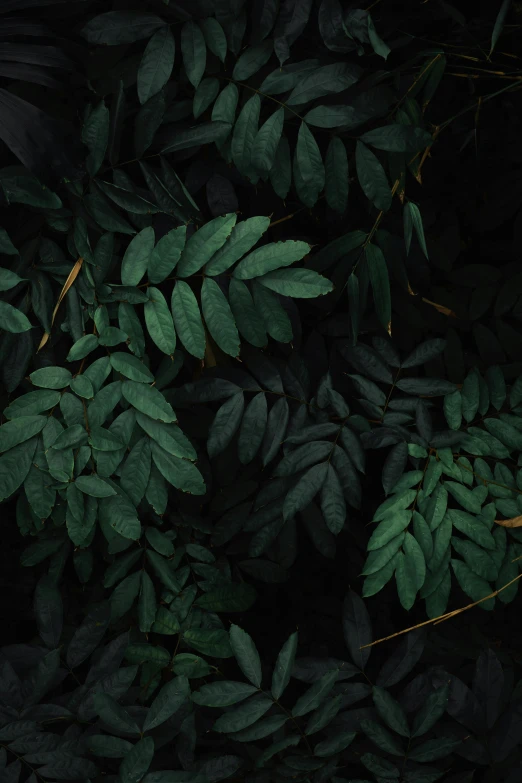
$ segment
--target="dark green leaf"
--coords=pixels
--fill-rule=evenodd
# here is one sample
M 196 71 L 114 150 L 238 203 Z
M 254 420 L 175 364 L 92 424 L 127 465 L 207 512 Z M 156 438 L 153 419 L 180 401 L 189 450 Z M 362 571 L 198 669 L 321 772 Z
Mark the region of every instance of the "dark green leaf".
M 159 92 L 169 79 L 173 68 L 175 51 L 175 42 L 169 26 L 165 25 L 156 32 L 150 39 L 145 50 L 138 69 L 137 80 L 137 87 L 140 103 L 143 104 Z

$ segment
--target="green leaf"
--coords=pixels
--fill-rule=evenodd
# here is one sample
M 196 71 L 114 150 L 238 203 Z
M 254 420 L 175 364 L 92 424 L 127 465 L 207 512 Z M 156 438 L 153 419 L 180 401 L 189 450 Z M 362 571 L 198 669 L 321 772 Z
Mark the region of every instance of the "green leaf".
M 205 353 L 206 339 L 197 300 L 189 285 L 183 281 L 178 281 L 172 292 L 171 308 L 177 333 L 184 346 L 193 356 L 202 359 Z
M 0 291 L 6 291 L 11 289 L 17 285 L 25 280 L 25 278 L 20 278 L 17 274 L 10 270 L 5 268 L 0 267 Z M 2 248 L 0 244 L 0 252 L 6 252 Z M 0 242 L 3 235 L 0 232 Z M 17 254 L 17 250 L 13 248 L 15 253 Z
M 468 565 L 458 560 L 452 559 L 451 564 L 458 583 L 463 591 L 475 602 L 480 601 L 482 602 L 478 605 L 483 609 L 490 611 L 494 608 L 495 600 L 495 596 L 486 600 L 480 600 L 490 595 L 494 590 L 487 581 L 473 572 Z
M 379 36 L 376 31 L 373 21 L 369 13 L 367 16 L 367 27 L 369 40 L 374 52 L 386 60 L 391 50 L 383 40 Z
M 303 61 L 280 67 L 271 72 L 264 80 L 259 88 L 262 93 L 266 93 L 271 95 L 278 94 L 292 90 L 303 77 L 306 74 L 317 69 L 319 61 L 315 59 L 308 59 Z
M 178 457 L 195 460 L 197 455 L 195 449 L 177 425 L 161 423 L 141 413 L 137 413 L 136 420 L 140 427 L 168 453 Z
M 338 670 L 334 670 L 326 673 L 316 682 L 298 699 L 291 712 L 293 717 L 300 717 L 317 708 L 328 696 L 337 680 Z
M 181 255 L 177 271 L 179 277 L 189 277 L 197 272 L 212 258 L 213 254 L 223 246 L 234 228 L 237 218 L 234 212 L 221 217 L 217 217 L 204 225 L 190 237 Z
M 423 149 L 431 144 L 433 140 L 430 134 L 422 129 L 411 125 L 394 124 L 374 129 L 364 134 L 360 137 L 361 141 L 378 149 L 393 152 L 399 152 L 418 151 Z
M 150 527 L 145 530 L 145 535 L 149 544 L 161 554 L 168 557 L 174 554 L 174 547 L 170 538 L 156 528 Z
M 89 476 L 80 476 L 77 478 L 75 483 L 78 489 L 85 494 L 98 498 L 110 497 L 116 494 L 116 492 L 107 482 L 95 475 Z
M 77 361 L 86 357 L 90 353 L 98 347 L 99 341 L 97 336 L 93 334 L 87 334 L 82 337 L 73 344 L 66 358 L 66 361 Z
M 185 247 L 186 239 L 186 226 L 182 226 L 173 229 L 160 239 L 150 255 L 148 267 L 148 276 L 151 283 L 161 283 L 171 274 L 179 260 Z
M 113 697 L 106 693 L 96 693 L 94 696 L 94 706 L 98 714 L 104 723 L 115 732 L 121 732 L 127 734 L 140 734 L 140 730 L 138 725 L 125 709 L 117 703 Z
M 175 614 L 164 607 L 160 606 L 157 610 L 152 628 L 152 632 L 167 635 L 177 635 L 180 631 L 180 624 Z
M 168 81 L 172 71 L 175 53 L 175 42 L 169 26 L 165 25 L 156 32 L 150 39 L 146 47 L 138 69 L 137 80 L 137 90 L 140 103 L 143 104 L 159 92 Z
M 263 321 L 255 308 L 253 300 L 249 290 L 246 284 L 239 280 L 232 278 L 229 285 L 229 297 L 231 310 L 239 331 L 244 338 L 251 344 L 257 347 L 264 347 L 268 339 Z
M 139 783 L 147 772 L 154 756 L 154 741 L 152 737 L 147 737 L 139 740 L 125 756 L 119 768 L 118 774 L 118 778 L 121 783 Z
M 10 497 L 21 485 L 25 481 L 26 477 L 29 472 L 37 444 L 37 438 L 33 438 L 15 446 L 1 456 L 0 457 L 0 501 Z
M 151 464 L 151 451 L 149 439 L 145 437 L 137 441 L 126 458 L 125 464 L 121 470 L 120 479 L 121 486 L 137 508 L 145 494 L 149 480 Z
M 443 715 L 447 707 L 449 695 L 449 685 L 445 685 L 428 695 L 423 705 L 413 720 L 411 734 L 412 738 L 421 736 L 431 729 Z
M 228 398 L 225 403 L 221 406 L 216 415 L 210 429 L 207 444 L 208 453 L 211 458 L 222 452 L 231 441 L 238 429 L 243 415 L 244 407 L 244 397 L 242 391 Z
M 221 25 L 216 19 L 210 17 L 199 21 L 208 49 L 224 63 L 227 51 L 227 42 L 225 34 Z
M 261 663 L 259 654 L 251 637 L 244 631 L 236 625 L 232 624 L 229 633 L 230 643 L 235 657 L 240 668 L 243 673 L 256 688 L 260 688 L 262 680 Z M 241 728 L 245 728 L 249 723 L 233 729 L 226 730 L 237 730 Z
M 414 604 L 417 591 L 417 580 L 413 562 L 402 552 L 398 552 L 396 560 L 396 569 L 395 573 L 398 593 L 401 604 L 405 610 L 409 611 Z
M 321 492 L 321 509 L 328 529 L 336 536 L 343 528 L 346 518 L 346 506 L 342 487 L 335 469 L 329 463 L 328 468 Z
M 384 520 L 382 520 L 372 534 L 367 545 L 367 550 L 370 551 L 378 550 L 406 529 L 411 519 L 412 512 L 403 510 L 395 510 L 391 513 L 387 514 Z
M 239 434 L 238 445 L 238 455 L 241 463 L 245 465 L 250 463 L 256 455 L 262 443 L 266 428 L 267 422 L 267 404 L 265 392 L 259 392 L 251 401 L 247 407 L 243 417 Z
M 375 721 L 367 719 L 360 720 L 361 728 L 366 735 L 380 750 L 393 755 L 400 756 L 404 756 L 404 751 L 400 744 L 390 732 Z
M 314 755 L 321 758 L 335 755 L 348 747 L 356 736 L 356 734 L 352 732 L 343 732 L 334 735 L 319 743 L 314 748 Z
M 143 329 L 140 320 L 137 315 L 133 306 L 125 302 L 120 302 L 118 309 L 119 326 L 129 337 L 128 347 L 133 353 L 139 357 L 143 356 L 145 348 L 145 339 Z
M 258 129 L 260 109 L 261 104 L 259 95 L 255 94 L 246 102 L 241 111 L 235 124 L 231 144 L 231 152 L 232 158 L 239 171 L 245 176 L 249 176 L 251 164 L 251 157 L 254 144 Z
M 365 249 L 365 254 L 377 315 L 383 327 L 389 332 L 391 328 L 391 306 L 390 283 L 389 279 L 388 268 L 381 249 L 376 245 L 369 243 Z
M 99 15 L 90 20 L 82 29 L 82 35 L 89 43 L 98 44 L 115 45 L 134 42 L 148 37 L 164 24 L 161 18 L 153 14 L 134 11 L 111 11 Z
M 195 605 L 207 611 L 218 612 L 230 612 L 245 611 L 251 607 L 257 598 L 257 592 L 252 586 L 245 584 L 233 584 L 209 590 L 202 595 L 196 600 Z
M 82 128 L 81 141 L 88 147 L 89 153 L 86 162 L 87 170 L 91 177 L 94 177 L 102 165 L 106 152 L 109 136 L 109 124 L 110 120 L 109 111 L 102 100 L 98 104 L 90 113 Z
M 181 491 L 196 495 L 204 495 L 206 491 L 206 487 L 202 477 L 198 470 L 192 463 L 185 459 L 181 459 L 168 453 L 154 442 L 151 442 L 152 456 L 156 466 L 165 479 L 175 487 Z
M 316 68 L 309 73 L 302 76 L 298 74 L 297 83 L 286 102 L 290 106 L 306 103 L 317 98 L 327 95 L 339 93 L 356 83 L 363 71 L 359 66 L 342 62 L 338 62 Z
M 239 707 L 228 711 L 217 720 L 213 727 L 214 731 L 225 733 L 234 732 L 244 729 L 252 725 L 268 711 L 273 704 L 272 700 L 263 694 L 259 694 L 246 701 Z
M 240 341 L 233 315 L 227 300 L 218 284 L 210 278 L 205 278 L 201 290 L 201 299 L 203 315 L 210 334 L 222 351 L 230 356 L 238 357 L 240 349 Z
M 206 48 L 205 39 L 200 29 L 194 21 L 190 20 L 183 25 L 181 32 L 181 47 L 184 67 L 188 78 L 192 85 L 197 88 L 205 71 L 206 61 Z
M 244 280 L 259 277 L 282 267 L 286 267 L 303 258 L 309 252 L 310 247 L 307 243 L 300 241 L 290 241 L 270 243 L 255 250 L 240 262 L 235 269 L 233 275 L 235 278 Z
M 8 234 L 4 229 L 0 229 L 0 253 L 8 255 L 18 255 L 18 251 L 13 244 Z M 5 272 L 9 276 L 13 276 L 11 279 L 18 276 L 13 272 L 4 268 L 2 271 L 2 276 Z M 1 290 L 9 290 L 7 289 L 0 289 Z M 19 277 L 17 283 L 20 279 Z
M 321 489 L 326 478 L 330 463 L 324 462 L 310 468 L 299 480 L 290 491 L 285 498 L 283 509 L 283 516 L 285 520 L 292 518 L 299 511 L 303 510 L 311 502 L 313 498 Z
M 193 101 L 193 110 L 194 118 L 199 118 L 209 107 L 213 103 L 217 96 L 219 91 L 219 80 L 214 77 L 208 77 L 201 81 L 195 93 Z
M 144 307 L 145 322 L 149 333 L 156 346 L 165 354 L 170 355 L 174 353 L 176 342 L 176 336 L 173 319 L 164 296 L 158 288 L 150 286 L 147 290 L 147 295 L 149 300 Z
M 258 689 L 253 686 L 240 682 L 228 681 L 223 681 L 203 685 L 200 689 L 192 694 L 192 700 L 197 704 L 201 706 L 218 707 L 226 707 L 237 703 L 256 693 Z
M 415 228 L 415 232 L 420 245 L 426 259 L 429 259 L 425 238 L 422 217 L 419 208 L 414 202 L 409 201 L 405 204 L 403 213 L 404 225 L 404 231 L 406 250 L 407 256 L 409 253 L 413 228 Z
M 281 107 L 272 114 L 264 123 L 258 131 L 256 135 L 251 153 L 251 160 L 252 164 L 256 170 L 263 173 L 267 173 L 271 170 L 274 163 L 283 128 L 284 120 L 284 109 Z
M 408 758 L 419 763 L 425 763 L 448 757 L 452 753 L 462 744 L 462 740 L 456 738 L 444 737 L 438 737 L 438 738 L 430 740 L 416 747 L 409 751 Z
M 489 53 L 489 58 L 494 50 L 504 27 L 506 17 L 511 5 L 511 0 L 503 0 L 499 11 L 495 21 L 491 39 L 491 45 Z
M 255 245 L 268 228 L 270 223 L 270 218 L 266 217 L 254 217 L 237 223 L 233 228 L 225 243 L 212 256 L 206 266 L 204 274 L 213 276 L 220 274 L 228 269 Z
M 180 587 L 176 579 L 170 562 L 157 553 L 147 548 L 146 556 L 158 577 L 165 587 L 177 595 L 180 591 Z
M 99 735 L 91 735 L 88 740 L 88 748 L 94 755 L 106 758 L 123 758 L 128 751 L 132 749 L 132 743 L 118 737 L 98 734 Z
M 230 82 L 221 92 L 216 100 L 212 111 L 211 118 L 213 122 L 222 124 L 227 126 L 228 130 L 224 133 L 223 137 L 215 141 L 218 145 L 225 141 L 229 134 L 235 121 L 235 116 L 239 95 L 237 86 Z
M 290 680 L 294 664 L 298 641 L 298 633 L 294 632 L 286 641 L 280 651 L 273 671 L 271 692 L 274 699 L 279 700 L 286 688 Z
M 38 630 L 40 637 L 46 646 L 50 649 L 54 649 L 58 647 L 62 633 L 63 621 L 63 605 L 60 593 L 52 579 L 45 574 L 38 582 L 35 590 L 34 599 L 34 609 Z
M 325 159 L 325 195 L 328 206 L 337 212 L 342 213 L 346 210 L 349 190 L 349 179 L 348 160 L 345 146 L 341 139 L 334 136 L 329 143 Z
M 181 706 L 190 696 L 190 688 L 188 680 L 185 676 L 178 676 L 163 686 L 161 690 L 151 705 L 147 714 L 143 727 L 144 731 L 149 731 L 163 723 L 176 713 Z
M 187 644 L 205 655 L 218 658 L 230 658 L 233 654 L 230 645 L 228 632 L 218 629 L 192 629 L 184 632 L 183 639 Z
M 137 358 L 130 354 L 122 352 L 113 352 L 110 357 L 111 366 L 117 372 L 129 379 L 137 382 L 146 383 L 154 383 L 154 377 L 146 365 Z
M 246 48 L 235 64 L 232 76 L 235 81 L 245 81 L 258 72 L 263 65 L 269 60 L 273 50 L 273 40 L 267 40 L 257 45 Z
M 110 525 L 121 537 L 131 540 L 139 540 L 141 533 L 141 525 L 136 510 L 130 501 L 121 496 L 117 495 L 102 500 L 104 514 L 110 521 Z
M 193 128 L 183 131 L 177 130 L 175 136 L 171 142 L 161 150 L 162 154 L 170 153 L 213 142 L 219 143 L 225 140 L 229 134 L 232 126 L 229 122 L 215 121 L 207 123 L 202 123 Z
M 256 281 L 253 282 L 253 295 L 255 308 L 262 318 L 268 333 L 273 339 L 279 342 L 287 343 L 291 341 L 293 337 L 292 325 L 286 312 L 274 294 L 261 285 Z
M 11 333 L 20 333 L 32 329 L 32 325 L 26 316 L 22 312 L 6 302 L 0 300 L 0 329 L 3 329 Z
M 364 193 L 374 206 L 379 210 L 386 211 L 391 207 L 392 199 L 392 195 L 386 175 L 382 166 L 376 156 L 359 140 L 356 146 L 356 167 L 358 180 Z
M 0 426 L 0 452 L 4 452 L 28 440 L 41 432 L 47 423 L 47 418 L 43 416 L 20 416 Z
M 279 294 L 296 298 L 313 298 L 330 293 L 333 289 L 332 283 L 326 278 L 311 269 L 278 269 L 260 277 L 258 282 L 262 285 Z
M 299 129 L 296 151 L 296 158 L 299 169 L 300 176 L 304 183 L 314 191 L 318 193 L 323 189 L 325 182 L 325 171 L 320 151 L 313 135 L 303 120 Z
M 292 177 L 292 168 L 289 144 L 287 138 L 283 135 L 280 140 L 277 148 L 274 163 L 269 173 L 270 181 L 275 192 L 281 199 L 285 199 L 290 189 Z
M 121 272 L 121 276 L 122 284 L 128 286 L 137 286 L 146 272 L 149 260 L 154 247 L 155 237 L 153 227 L 146 227 L 133 237 L 126 250 L 122 261 Z
M 382 720 L 394 731 L 404 737 L 409 737 L 410 733 L 406 715 L 398 702 L 383 688 L 374 686 L 372 692 L 374 704 Z

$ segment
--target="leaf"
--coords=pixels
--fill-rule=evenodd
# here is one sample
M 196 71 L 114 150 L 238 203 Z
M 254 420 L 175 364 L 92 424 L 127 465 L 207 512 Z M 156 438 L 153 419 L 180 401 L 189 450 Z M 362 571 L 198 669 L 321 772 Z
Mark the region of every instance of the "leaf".
M 425 639 L 422 629 L 417 629 L 406 635 L 382 667 L 378 675 L 376 683 L 380 688 L 389 688 L 401 681 L 413 668 L 420 658 L 424 649 Z
M 168 423 L 176 422 L 176 416 L 170 405 L 158 390 L 152 387 L 133 381 L 129 380 L 122 383 L 122 393 L 124 398 L 137 410 L 154 419 Z
M 310 468 L 298 481 L 286 496 L 283 508 L 283 517 L 285 521 L 293 517 L 299 511 L 303 510 L 312 500 L 322 487 L 326 477 L 329 465 L 326 461 Z
M 183 675 L 175 678 L 163 686 L 161 690 L 150 706 L 143 727 L 143 731 L 149 731 L 163 723 L 178 711 L 181 706 L 190 696 L 190 686 L 187 678 Z
M 290 241 L 270 243 L 255 250 L 243 259 L 237 266 L 234 271 L 233 276 L 238 279 L 244 280 L 259 277 L 273 271 L 290 265 L 296 261 L 300 260 L 309 252 L 310 247 L 307 243 L 300 241 Z
M 29 320 L 22 312 L 6 302 L 0 300 L 0 329 L 3 329 L 11 333 L 19 333 L 27 331 L 33 328 Z
M 155 443 L 151 442 L 152 456 L 156 466 L 165 479 L 175 487 L 181 491 L 196 495 L 204 495 L 206 491 L 205 483 L 199 471 L 192 463 L 185 459 L 181 459 L 168 453 Z
M 291 676 L 296 654 L 298 641 L 298 633 L 294 632 L 285 643 L 279 652 L 274 669 L 272 679 L 271 693 L 275 700 L 279 700 L 290 681 Z
M 411 734 L 412 738 L 421 736 L 431 729 L 443 715 L 448 704 L 449 692 L 449 686 L 446 684 L 429 695 L 421 708 L 413 720 Z
M 323 296 L 330 293 L 333 289 L 332 283 L 326 278 L 311 269 L 277 269 L 273 272 L 271 272 L 259 278 L 259 283 L 267 288 L 283 296 L 290 296 L 296 299 L 314 299 L 318 296 Z
M 144 312 L 147 329 L 153 341 L 162 352 L 168 355 L 173 354 L 176 346 L 176 335 L 172 316 L 162 292 L 158 288 L 150 286 L 147 290 L 147 295 L 149 300 L 144 307 Z
M 390 732 L 375 721 L 367 719 L 362 719 L 360 723 L 362 729 L 368 738 L 381 750 L 387 753 L 398 756 L 404 756 L 404 751 L 400 744 Z
M 28 440 L 41 432 L 47 423 L 46 417 L 40 416 L 20 416 L 0 426 L 0 452 L 4 452 Z
M 373 701 L 381 719 L 394 731 L 404 737 L 409 737 L 410 735 L 406 714 L 400 705 L 385 689 L 374 686 L 372 690 Z
M 304 121 L 300 125 L 296 149 L 296 159 L 299 170 L 300 176 L 305 184 L 318 193 L 323 189 L 325 182 L 325 171 L 320 151 L 313 135 Z
M 223 352 L 234 357 L 238 356 L 240 349 L 239 337 L 233 315 L 227 300 L 218 284 L 210 278 L 204 278 L 201 293 L 202 310 L 205 321 L 211 335 Z
M 409 394 L 427 396 L 443 396 L 456 390 L 455 384 L 445 380 L 433 378 L 403 378 L 397 382 L 397 388 Z
M 186 226 L 181 226 L 170 231 L 160 239 L 150 255 L 148 267 L 148 275 L 150 282 L 155 283 L 163 282 L 172 272 L 180 258 L 182 252 L 185 246 L 186 236 Z
M 23 281 L 25 279 L 20 278 L 17 274 L 8 269 L 0 268 L 0 291 L 6 291 L 11 289 Z M 0 248 L 0 252 L 6 252 L 1 250 L 1 245 Z M 0 238 L 1 240 L 1 233 Z
M 109 123 L 110 119 L 109 112 L 102 99 L 98 104 L 91 112 L 83 126 L 81 137 L 82 142 L 88 147 L 89 153 L 86 162 L 86 166 L 89 173 L 92 177 L 97 173 L 101 166 L 105 156 L 109 138 Z
M 82 337 L 73 344 L 66 358 L 66 361 L 77 361 L 86 357 L 90 353 L 98 347 L 99 343 L 98 337 L 93 334 L 87 334 Z
M 158 30 L 150 39 L 146 47 L 138 69 L 137 80 L 137 88 L 139 100 L 142 105 L 161 90 L 170 78 L 174 62 L 175 48 L 175 42 L 169 26 L 165 25 Z
M 190 353 L 198 358 L 203 358 L 205 353 L 205 347 L 206 343 L 204 330 L 197 301 L 189 285 L 183 281 L 178 281 L 172 292 L 171 308 L 177 333 L 181 341 Z
M 46 646 L 50 649 L 54 649 L 58 647 L 62 633 L 63 621 L 63 605 L 60 593 L 53 581 L 49 576 L 45 575 L 38 582 L 35 590 L 34 599 L 34 609 L 39 635 Z
M 494 27 L 492 32 L 491 43 L 491 47 L 489 53 L 490 58 L 502 33 L 507 15 L 511 5 L 511 0 L 503 0 L 500 9 L 496 18 Z
M 88 748 L 94 755 L 106 758 L 123 758 L 129 750 L 133 747 L 131 743 L 126 740 L 113 736 L 97 734 L 99 735 L 91 735 L 88 740 Z
M 378 246 L 370 243 L 365 247 L 365 256 L 368 267 L 369 274 L 377 315 L 383 327 L 389 332 L 391 328 L 391 306 L 390 285 L 387 265 L 382 252 Z
M 392 201 L 392 195 L 386 175 L 382 166 L 377 158 L 361 141 L 357 141 L 356 150 L 356 167 L 358 180 L 364 193 L 376 208 L 383 211 L 390 209 Z
M 367 16 L 367 24 L 368 36 L 374 52 L 382 57 L 386 60 L 391 50 L 383 40 L 379 36 L 376 31 L 373 21 L 369 13 Z
M 206 266 L 205 270 L 205 274 L 213 276 L 220 274 L 230 268 L 234 262 L 238 260 L 256 244 L 269 227 L 270 222 L 270 218 L 266 217 L 253 217 L 238 223 L 234 226 L 225 243 L 212 256 Z
M 75 483 L 78 489 L 85 494 L 98 498 L 110 497 L 116 494 L 116 492 L 107 482 L 95 475 L 90 476 L 80 476 L 77 478 Z
M 431 762 L 442 758 L 446 758 L 458 748 L 462 744 L 462 740 L 456 738 L 444 737 L 438 737 L 438 738 L 430 740 L 412 749 L 408 755 L 409 759 L 421 763 Z
M 289 144 L 287 138 L 283 135 L 278 144 L 273 165 L 269 173 L 270 181 L 275 192 L 281 199 L 285 199 L 290 189 L 292 176 L 292 169 Z
M 486 600 L 480 600 L 489 596 L 494 592 L 487 581 L 473 572 L 466 563 L 452 559 L 451 564 L 457 580 L 461 588 L 474 602 L 480 601 L 479 606 L 483 609 L 490 611 L 494 608 L 495 596 Z
M 330 463 L 328 468 L 321 492 L 321 509 L 328 528 L 334 535 L 338 534 L 344 526 L 346 518 L 346 506 L 342 487 L 336 472 Z
M 160 580 L 165 587 L 177 595 L 180 591 L 180 587 L 170 566 L 170 562 L 157 553 L 147 548 L 146 557 Z
M 359 649 L 372 641 L 372 629 L 371 620 L 365 605 L 361 598 L 355 592 L 350 591 L 344 599 L 343 608 L 343 614 L 342 618 L 344 639 L 350 653 L 352 660 L 363 671 L 368 659 L 372 648 Z
M 352 732 L 341 732 L 341 733 L 333 735 L 317 744 L 314 748 L 314 755 L 320 758 L 325 757 L 332 756 L 340 752 L 348 747 L 356 736 L 356 734 Z
M 149 260 L 154 247 L 155 237 L 153 227 L 146 227 L 133 237 L 126 250 L 122 261 L 121 274 L 122 284 L 128 286 L 137 286 L 146 272 Z
M 90 43 L 114 45 L 133 42 L 148 37 L 164 24 L 163 20 L 154 14 L 131 11 L 113 11 L 98 15 L 89 21 L 82 29 L 82 35 Z
M 219 82 L 217 78 L 209 77 L 201 81 L 195 93 L 193 103 L 193 114 L 196 119 L 200 117 L 210 106 L 215 100 L 219 91 Z
M 221 658 L 227 658 L 233 655 L 230 645 L 228 632 L 218 629 L 192 629 L 184 632 L 183 639 L 187 644 L 205 655 Z
M 257 598 L 257 593 L 254 588 L 246 584 L 233 584 L 208 590 L 196 600 L 195 605 L 208 611 L 217 612 L 232 612 L 245 611 L 251 607 Z
M 32 438 L 12 448 L 0 457 L 0 501 L 10 497 L 21 485 L 24 481 L 30 469 L 37 444 L 37 438 Z
M 238 445 L 238 453 L 241 464 L 249 464 L 255 457 L 262 443 L 266 428 L 267 422 L 267 407 L 266 396 L 264 392 L 259 392 L 251 401 L 247 407 L 243 417 L 239 434 Z
M 271 72 L 264 80 L 259 88 L 262 93 L 273 95 L 289 91 L 294 88 L 307 72 L 311 72 L 316 70 L 319 63 L 317 59 L 308 59 L 303 61 L 280 67 Z
M 210 17 L 200 21 L 200 26 L 202 30 L 208 49 L 224 63 L 227 51 L 227 42 L 225 34 L 221 25 L 216 19 Z
M 268 711 L 273 704 L 272 700 L 263 694 L 259 694 L 244 702 L 241 706 L 229 711 L 224 714 L 214 723 L 213 730 L 219 732 L 235 732 L 246 728 L 252 725 Z
M 345 146 L 341 139 L 335 136 L 329 142 L 325 159 L 325 195 L 328 206 L 339 213 L 343 213 L 347 207 L 349 188 L 349 180 L 348 159 Z
M 189 277 L 200 270 L 224 244 L 234 228 L 237 218 L 236 214 L 232 213 L 224 216 L 215 218 L 204 225 L 190 237 L 181 255 L 177 271 L 179 277 Z
M 239 171 L 245 176 L 249 176 L 251 161 L 251 156 L 255 139 L 257 134 L 261 102 L 258 94 L 255 94 L 248 100 L 242 108 L 234 127 L 231 144 L 231 152 L 232 158 Z
M 331 691 L 337 679 L 337 668 L 335 670 L 328 672 L 324 675 L 315 683 L 298 699 L 291 712 L 293 717 L 300 717 L 317 708 L 327 697 Z
M 422 250 L 427 260 L 429 258 L 425 239 L 422 219 L 419 208 L 414 202 L 409 201 L 405 204 L 403 213 L 404 219 L 404 232 L 406 248 L 406 252 L 408 255 L 410 248 L 413 228 L 415 228 L 416 235 Z
M 232 624 L 229 633 L 230 642 L 234 655 L 241 670 L 246 677 L 256 688 L 260 688 L 262 680 L 261 664 L 259 654 L 251 637 L 244 631 L 236 625 Z M 236 729 L 226 729 L 229 730 L 237 730 L 246 726 L 240 726 Z
M 139 740 L 125 756 L 119 768 L 118 778 L 121 783 L 139 783 L 147 772 L 154 756 L 154 741 L 152 737 L 147 737 Z
M 92 608 L 87 615 L 81 624 L 75 631 L 68 645 L 66 659 L 67 665 L 72 669 L 84 662 L 100 643 L 107 629 L 110 622 L 110 607 L 107 602 L 103 602 Z
M 202 685 L 200 689 L 192 694 L 192 700 L 197 704 L 202 706 L 217 707 L 223 707 L 230 706 L 239 702 L 256 693 L 258 689 L 253 686 L 244 683 L 229 681 L 223 681 Z
M 342 62 L 338 62 L 316 68 L 302 77 L 298 76 L 297 83 L 286 102 L 290 106 L 306 103 L 320 97 L 341 92 L 356 83 L 362 74 L 362 70 L 359 66 Z
M 231 127 L 229 122 L 214 121 L 206 123 L 202 123 L 193 128 L 182 131 L 177 131 L 173 140 L 165 147 L 161 151 L 162 154 L 170 153 L 213 142 L 217 143 L 225 140 L 229 134 Z
M 181 47 L 184 67 L 188 78 L 192 85 L 197 88 L 205 71 L 206 61 L 206 48 L 205 39 L 200 29 L 194 21 L 190 20 L 183 25 L 181 32 Z
M 430 145 L 433 140 L 430 134 L 418 127 L 410 125 L 397 124 L 394 124 L 374 129 L 362 135 L 360 139 L 363 143 L 371 145 L 378 149 L 393 152 L 404 152 L 421 150 Z
M 268 61 L 273 51 L 273 40 L 268 40 L 256 45 L 245 49 L 235 64 L 233 71 L 232 76 L 235 81 L 245 81 L 258 72 L 263 65 Z
M 253 297 L 256 310 L 262 318 L 266 329 L 269 335 L 275 340 L 279 342 L 287 343 L 291 341 L 293 336 L 292 327 L 290 320 L 286 312 L 274 294 L 261 285 L 256 281 L 253 282 Z
M 284 109 L 281 107 L 272 114 L 265 122 L 258 131 L 255 137 L 251 154 L 251 160 L 252 164 L 257 171 L 264 173 L 270 172 L 274 163 L 283 128 L 284 120 Z
M 119 705 L 113 697 L 106 693 L 96 693 L 94 696 L 94 706 L 98 715 L 100 716 L 103 722 L 116 732 L 140 735 L 140 730 L 137 724 L 125 709 Z

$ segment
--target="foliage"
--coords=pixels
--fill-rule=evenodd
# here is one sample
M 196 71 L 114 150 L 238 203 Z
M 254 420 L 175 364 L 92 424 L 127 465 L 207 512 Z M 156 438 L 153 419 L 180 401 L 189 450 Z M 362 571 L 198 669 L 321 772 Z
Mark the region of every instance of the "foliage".
M 2 781 L 107 780 L 122 783 L 213 783 L 220 780 L 325 782 L 519 781 L 521 770 L 521 674 L 517 626 L 519 563 L 522 559 L 522 368 L 520 247 L 522 210 L 515 57 L 509 50 L 519 9 L 507 2 L 470 20 L 448 3 L 356 5 L 338 0 L 282 0 L 119 3 L 4 0 L 1 13 L 0 92 L 0 354 L 1 358 L 0 501 L 5 512 L 6 596 L 19 589 L 22 608 L 0 657 L 0 763 Z M 455 624 L 432 625 L 448 611 Z M 472 190 L 480 161 L 480 192 Z

